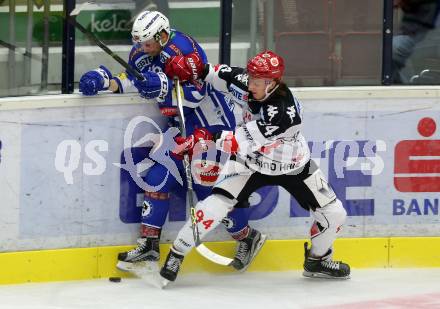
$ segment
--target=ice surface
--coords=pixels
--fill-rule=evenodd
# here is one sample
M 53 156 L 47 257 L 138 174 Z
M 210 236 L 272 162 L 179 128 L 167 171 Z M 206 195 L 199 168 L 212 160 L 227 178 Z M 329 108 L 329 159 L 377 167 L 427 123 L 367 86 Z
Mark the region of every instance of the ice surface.
M 83 281 L 48 283 L 38 283 L 0 286 L 0 308 L 94 308 L 106 308 L 209 309 L 250 308 L 254 309 L 317 308 L 440 308 L 440 268 L 432 269 L 389 269 L 353 270 L 351 279 L 338 281 L 332 280 L 303 278 L 300 271 L 263 273 L 253 272 L 241 274 L 210 274 L 206 273 L 181 275 L 176 282 L 161 290 L 152 286 L 140 279 L 124 279 L 119 283 L 110 282 L 106 279 Z

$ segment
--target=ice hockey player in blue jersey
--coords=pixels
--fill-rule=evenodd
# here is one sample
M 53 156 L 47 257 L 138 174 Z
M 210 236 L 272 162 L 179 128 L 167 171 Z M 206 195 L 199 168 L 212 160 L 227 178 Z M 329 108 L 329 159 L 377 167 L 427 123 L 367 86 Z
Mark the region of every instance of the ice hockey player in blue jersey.
M 166 76 L 167 69 L 171 72 L 180 71 L 179 76 L 187 76 L 191 82 L 182 82 L 187 139 L 177 137 L 173 140 L 179 145 L 165 161 L 155 160 L 155 164 L 147 171 L 144 181 L 152 187 L 161 184 L 169 172 L 170 159 L 179 170 L 181 178 L 185 180 L 181 154 L 193 148 L 195 143 L 210 139 L 211 135 L 226 130 L 233 130 L 235 126 L 233 106 L 225 96 L 197 77 L 202 72 L 207 59 L 204 51 L 194 39 L 183 33 L 170 28 L 168 20 L 162 13 L 153 11 L 145 11 L 138 15 L 133 25 L 132 34 L 134 43 L 129 56 L 129 64 L 144 75 L 145 79 L 140 81 L 127 72 L 114 75 L 103 66 L 83 74 L 79 84 L 80 92 L 85 95 L 96 95 L 98 91 L 107 90 L 117 93 L 138 91 L 142 97 L 157 100 L 161 113 L 169 119 L 170 127 L 176 127 L 177 104 L 172 100 L 173 76 Z M 129 270 L 134 269 L 136 262 L 149 261 L 159 261 L 159 243 L 161 232 L 169 210 L 170 194 L 183 186 L 175 177 L 169 177 L 159 190 L 145 192 L 141 223 L 141 236 L 138 240 L 138 246 L 132 250 L 118 254 L 118 268 Z M 237 255 L 232 266 L 238 270 L 246 270 L 256 253 L 243 259 L 240 255 L 240 248 L 248 245 L 261 248 L 267 236 L 249 227 L 246 208 L 238 206 L 228 216 L 229 220 L 228 231 L 239 243 Z M 198 199 L 202 200 L 209 195 L 219 173 L 222 155 L 220 153 L 213 157 L 202 153 L 193 158 L 192 164 L 195 181 L 193 187 Z M 164 130 L 163 136 L 169 136 L 168 131 Z

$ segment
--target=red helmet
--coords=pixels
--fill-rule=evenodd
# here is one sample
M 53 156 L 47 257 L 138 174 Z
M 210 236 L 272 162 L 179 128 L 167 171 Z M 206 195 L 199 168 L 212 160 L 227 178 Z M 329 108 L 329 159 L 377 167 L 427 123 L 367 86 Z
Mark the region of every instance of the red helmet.
M 278 55 L 271 51 L 265 51 L 258 54 L 249 60 L 247 64 L 247 71 L 250 76 L 257 78 L 267 78 L 280 79 L 284 72 L 284 61 L 282 57 Z

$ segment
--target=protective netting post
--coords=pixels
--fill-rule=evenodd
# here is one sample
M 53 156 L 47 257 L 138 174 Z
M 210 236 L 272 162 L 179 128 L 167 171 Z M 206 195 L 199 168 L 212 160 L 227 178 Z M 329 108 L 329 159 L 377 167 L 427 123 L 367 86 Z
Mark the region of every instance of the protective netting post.
M 382 85 L 392 85 L 392 51 L 393 29 L 393 0 L 384 0 L 384 4 L 383 15 L 384 16 L 383 23 L 383 38 L 382 61 Z
M 251 0 L 250 7 L 250 47 L 248 57 L 249 58 L 255 55 L 257 51 L 257 33 L 258 15 L 257 0 Z
M 265 21 L 266 31 L 266 49 L 271 50 L 275 49 L 274 48 L 274 1 L 270 0 L 265 2 L 265 15 L 266 23 Z
M 76 5 L 76 0 L 64 0 L 64 9 L 63 13 L 65 17 L 63 23 L 63 31 L 62 54 L 62 93 L 65 94 L 73 93 L 74 89 L 74 81 L 75 59 L 75 29 L 73 25 L 66 20 Z
M 8 56 L 8 79 L 9 95 L 16 95 L 17 91 L 16 86 L 16 64 L 15 49 L 9 49 Z M 15 4 L 16 6 L 15 0 L 10 0 L 9 3 L 9 44 L 13 46 L 17 45 L 16 44 L 15 27 L 15 14 L 16 16 L 15 8 Z
M 41 80 L 41 84 L 40 91 L 46 91 L 47 89 L 48 82 L 49 50 L 49 28 L 50 0 L 44 0 L 43 9 L 44 7 L 43 14 L 43 30 L 42 53 L 42 57 Z
M 31 55 L 32 53 L 32 47 L 33 25 L 33 0 L 27 0 L 27 21 L 26 44 L 26 51 L 25 49 L 26 54 Z M 31 82 L 31 73 L 32 69 L 31 57 L 24 57 L 24 85 L 26 86 L 30 86 Z
M 226 64 L 230 65 L 231 53 L 231 42 L 232 20 L 232 0 L 221 0 L 220 18 L 221 20 L 220 30 L 219 63 Z

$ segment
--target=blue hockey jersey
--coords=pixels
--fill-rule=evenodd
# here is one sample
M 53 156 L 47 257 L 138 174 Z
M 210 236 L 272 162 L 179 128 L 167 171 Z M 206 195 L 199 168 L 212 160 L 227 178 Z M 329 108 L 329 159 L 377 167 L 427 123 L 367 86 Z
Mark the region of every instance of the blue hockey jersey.
M 193 130 L 197 128 L 207 128 L 210 132 L 215 133 L 223 130 L 234 129 L 236 124 L 233 109 L 234 105 L 230 103 L 229 97 L 214 89 L 211 85 L 202 82 L 198 83 L 191 83 L 187 82 L 182 84 L 184 112 L 186 120 L 187 134 L 192 134 Z M 163 72 L 165 68 L 165 63 L 170 57 L 180 55 L 187 55 L 196 52 L 199 54 L 203 62 L 206 63 L 207 59 L 205 52 L 195 40 L 189 36 L 172 28 L 169 40 L 159 55 L 153 57 L 144 52 L 140 44 L 135 44 L 130 51 L 128 63 L 139 72 L 143 73 L 148 71 L 159 72 Z M 113 76 L 118 84 L 121 93 L 128 92 L 138 92 L 132 81 L 135 78 L 126 72 Z M 158 99 L 158 104 L 160 109 L 167 109 L 172 116 L 172 111 L 177 108 L 176 100 L 173 100 L 173 81 L 168 78 L 168 94 L 163 98 Z M 177 126 L 175 119 L 170 117 L 170 126 Z

